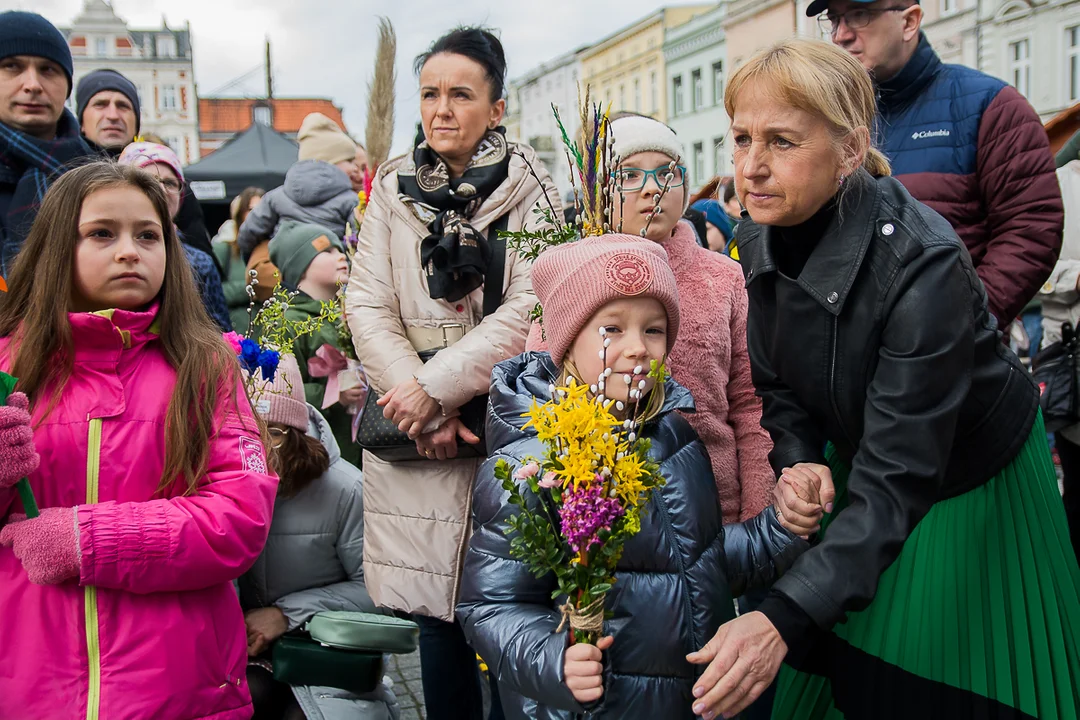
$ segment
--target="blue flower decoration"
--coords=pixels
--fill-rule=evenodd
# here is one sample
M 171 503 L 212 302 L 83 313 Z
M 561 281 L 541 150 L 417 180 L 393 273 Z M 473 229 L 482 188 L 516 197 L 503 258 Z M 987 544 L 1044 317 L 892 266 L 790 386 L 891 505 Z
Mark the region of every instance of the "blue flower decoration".
M 263 379 L 269 382 L 273 382 L 278 368 L 280 357 L 278 351 L 268 350 L 262 350 L 258 358 L 258 365 L 262 370 Z
M 249 374 L 253 374 L 260 366 L 260 348 L 257 342 L 248 338 L 244 338 L 241 342 L 241 351 L 238 357 L 242 366 Z

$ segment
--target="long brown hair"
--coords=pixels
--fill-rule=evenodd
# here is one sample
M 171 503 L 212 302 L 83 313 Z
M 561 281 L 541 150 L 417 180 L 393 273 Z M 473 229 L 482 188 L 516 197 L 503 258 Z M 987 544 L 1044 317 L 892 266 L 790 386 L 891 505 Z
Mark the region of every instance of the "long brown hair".
M 223 396 L 239 403 L 240 374 L 238 363 L 205 310 L 170 217 L 165 193 L 158 179 L 140 169 L 100 160 L 74 169 L 61 176 L 47 191 L 35 222 L 7 280 L 10 291 L 0 299 L 0 337 L 12 338 L 6 351 L 12 374 L 20 379 L 17 388 L 27 394 L 32 403 L 40 402 L 46 389 L 53 388 L 46 414 L 55 406 L 73 370 L 74 344 L 69 320 L 79 219 L 85 198 L 103 189 L 127 186 L 139 190 L 151 200 L 163 228 L 166 258 L 164 282 L 157 298 L 161 348 L 169 364 L 176 370 L 176 380 L 165 420 L 166 446 L 164 467 L 158 490 L 161 494 L 183 476 L 187 494 L 194 492 L 208 465 L 210 441 Z
M 285 433 L 281 445 L 270 450 L 269 461 L 270 466 L 279 476 L 278 496 L 286 498 L 294 496 L 328 471 L 330 465 L 329 454 L 326 448 L 319 439 L 310 436 L 297 428 L 279 423 L 273 423 L 269 425 Z

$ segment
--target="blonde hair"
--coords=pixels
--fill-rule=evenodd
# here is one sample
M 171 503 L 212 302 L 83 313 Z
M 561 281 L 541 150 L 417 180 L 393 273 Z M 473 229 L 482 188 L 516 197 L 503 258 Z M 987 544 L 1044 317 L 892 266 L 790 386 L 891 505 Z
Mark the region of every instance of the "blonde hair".
M 666 400 L 666 390 L 664 381 L 656 381 L 650 393 L 644 409 L 639 415 L 638 423 L 644 424 L 656 418 L 662 410 Z M 566 387 L 572 377 L 577 383 L 590 384 L 582 380 L 582 375 L 571 360 L 567 357 L 564 362 L 557 385 Z
M 727 86 L 724 102 L 728 115 L 733 118 L 737 96 L 747 85 L 756 85 L 786 104 L 816 114 L 828 123 L 838 145 L 859 128 L 867 128 L 868 134 L 856 134 L 864 156 L 862 167 L 876 178 L 891 175 L 890 164 L 883 154 L 873 146 L 872 140 L 867 141 L 877 112 L 874 88 L 868 73 L 849 53 L 824 41 L 804 39 L 790 39 L 779 43 L 755 55 L 735 72 Z

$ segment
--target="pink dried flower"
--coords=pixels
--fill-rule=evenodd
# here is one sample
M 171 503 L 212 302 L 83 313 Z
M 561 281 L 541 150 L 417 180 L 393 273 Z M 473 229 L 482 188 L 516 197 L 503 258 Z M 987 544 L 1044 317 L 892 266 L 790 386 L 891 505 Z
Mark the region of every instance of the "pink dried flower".
M 227 333 L 223 333 L 222 337 L 238 356 L 241 352 L 241 342 L 243 338 L 234 331 L 231 331 Z
M 515 474 L 515 479 L 520 480 L 526 480 L 535 476 L 539 471 L 539 464 L 536 462 L 530 462 L 519 469 Z
M 538 483 L 539 487 L 547 489 L 553 488 L 559 485 L 556 472 L 554 471 L 548 471 Z

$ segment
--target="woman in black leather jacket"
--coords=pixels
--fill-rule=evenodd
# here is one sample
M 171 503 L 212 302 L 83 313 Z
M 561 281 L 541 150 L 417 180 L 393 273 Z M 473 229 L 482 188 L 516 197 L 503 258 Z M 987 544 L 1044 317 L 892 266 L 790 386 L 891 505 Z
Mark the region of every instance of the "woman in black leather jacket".
M 750 303 L 748 337 L 754 382 L 763 400 L 763 424 L 775 441 L 771 462 L 778 476 L 812 474 L 835 482 L 836 500 L 813 546 L 775 586 L 761 607 L 723 627 L 699 657 L 713 662 L 694 688 L 705 719 L 737 713 L 767 685 L 785 654 L 773 718 L 1076 718 L 1080 712 L 1080 572 L 1068 538 L 1034 383 L 1000 338 L 969 256 L 948 222 L 910 196 L 869 141 L 875 109 L 872 83 L 858 62 L 842 50 L 818 41 L 790 40 L 762 53 L 735 72 L 727 92 L 738 194 L 749 215 L 737 232 Z

